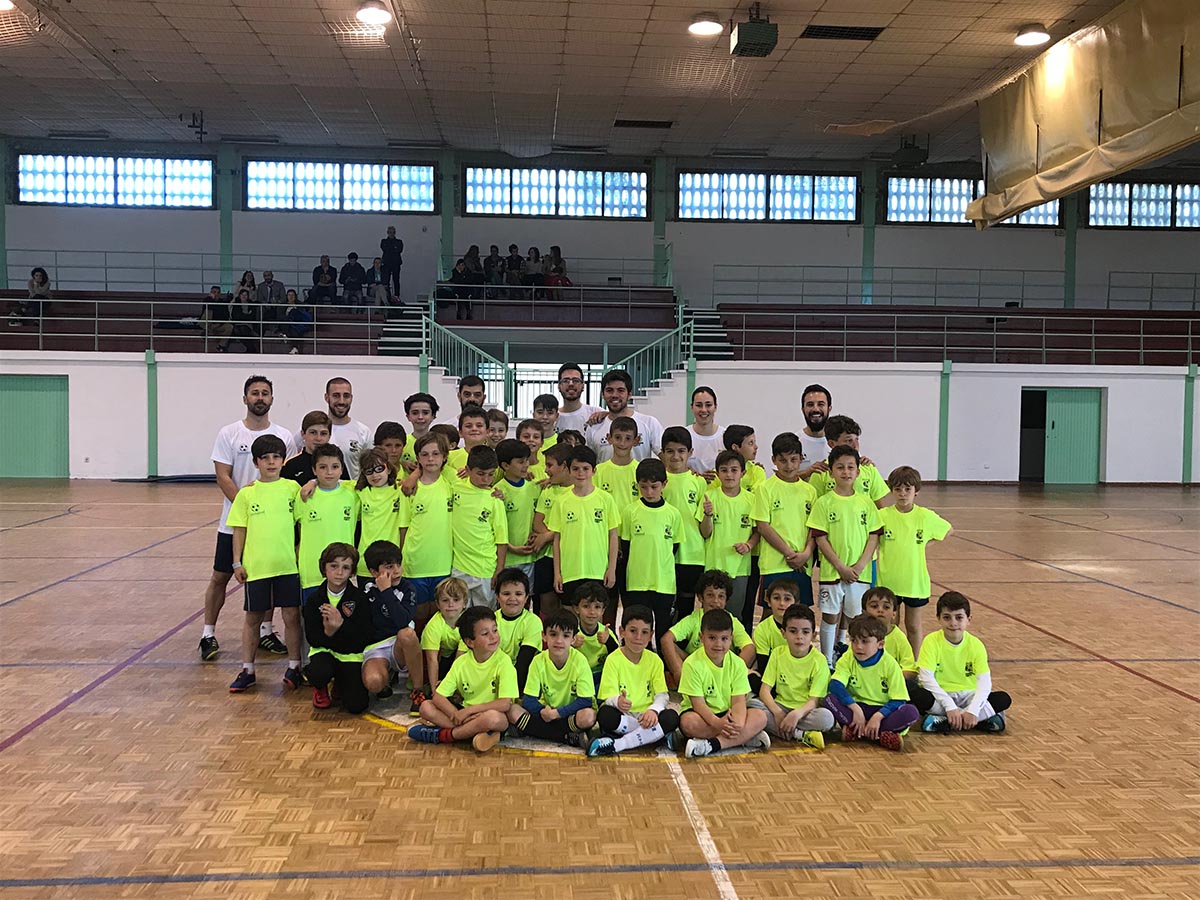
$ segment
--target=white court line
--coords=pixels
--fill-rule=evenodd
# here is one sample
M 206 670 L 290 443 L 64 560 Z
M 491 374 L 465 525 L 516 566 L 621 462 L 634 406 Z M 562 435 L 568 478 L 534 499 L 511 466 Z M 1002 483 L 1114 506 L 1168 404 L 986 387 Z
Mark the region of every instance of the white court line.
M 704 818 L 699 809 L 689 784 L 677 759 L 669 759 L 666 765 L 681 798 L 682 803 L 719 894 L 720 900 L 739 900 L 738 896 Z

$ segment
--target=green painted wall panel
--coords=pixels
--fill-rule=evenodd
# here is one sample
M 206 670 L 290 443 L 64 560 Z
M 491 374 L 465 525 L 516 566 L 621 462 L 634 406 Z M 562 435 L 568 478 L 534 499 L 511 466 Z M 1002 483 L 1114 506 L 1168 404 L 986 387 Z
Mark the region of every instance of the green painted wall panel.
M 30 450 L 11 455 L 6 464 L 5 477 L 32 478 L 69 478 L 69 443 L 68 376 L 18 375 L 0 375 L 0 420 L 21 434 L 21 445 Z
M 1102 397 L 1100 389 L 1048 389 L 1046 411 L 1045 484 L 1098 484 L 1100 475 L 1101 424 Z

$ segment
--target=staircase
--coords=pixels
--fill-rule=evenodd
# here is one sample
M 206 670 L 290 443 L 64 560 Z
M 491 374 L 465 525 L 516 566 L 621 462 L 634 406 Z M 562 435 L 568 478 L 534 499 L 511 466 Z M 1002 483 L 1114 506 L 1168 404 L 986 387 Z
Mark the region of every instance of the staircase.
M 422 353 L 423 331 L 422 318 L 429 310 L 424 304 L 410 303 L 402 306 L 389 309 L 386 321 L 377 348 L 378 355 L 417 357 Z
M 685 318 L 694 321 L 694 340 L 693 349 L 695 360 L 733 360 L 735 355 L 723 325 L 721 315 L 715 310 L 698 310 L 685 304 L 684 309 Z

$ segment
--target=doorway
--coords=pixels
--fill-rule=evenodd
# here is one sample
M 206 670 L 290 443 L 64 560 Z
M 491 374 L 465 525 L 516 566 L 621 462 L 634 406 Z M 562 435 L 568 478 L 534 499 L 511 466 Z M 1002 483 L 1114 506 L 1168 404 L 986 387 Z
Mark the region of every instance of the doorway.
M 14 434 L 19 432 L 22 446 L 28 451 L 10 454 L 3 476 L 14 478 L 69 478 L 69 448 L 68 377 L 56 375 L 1 375 L 0 380 L 0 421 L 8 422 Z
M 1019 480 L 1039 483 L 1092 485 L 1100 481 L 1102 390 L 1098 388 L 1022 388 L 1019 472 Z

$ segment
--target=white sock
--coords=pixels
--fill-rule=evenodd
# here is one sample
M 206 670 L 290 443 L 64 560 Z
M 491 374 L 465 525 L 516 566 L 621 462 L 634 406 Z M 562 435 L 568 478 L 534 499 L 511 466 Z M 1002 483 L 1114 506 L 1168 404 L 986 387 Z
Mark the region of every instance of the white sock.
M 650 728 L 639 727 L 618 738 L 614 742 L 614 749 L 618 752 L 649 745 L 662 740 L 665 735 L 662 726 L 657 724 Z
M 637 718 L 628 714 L 622 714 L 619 725 L 613 733 L 619 736 L 623 736 L 637 729 L 639 726 Z
M 243 667 L 245 671 L 251 674 L 255 674 L 255 664 L 252 662 L 244 662 Z
M 260 625 L 260 637 L 265 637 L 274 633 L 273 621 L 267 620 Z
M 288 663 L 288 667 L 294 669 L 299 669 L 301 666 L 300 660 L 296 659 L 295 660 L 289 659 Z
M 823 654 L 832 665 L 835 661 L 833 657 L 834 651 L 835 640 L 837 632 L 837 623 L 829 623 L 822 621 L 820 627 L 820 639 L 821 649 Z
M 849 640 L 848 629 L 843 628 L 838 634 L 838 642 L 844 644 L 848 646 Z
M 215 637 L 215 625 L 203 625 L 202 638 Z

